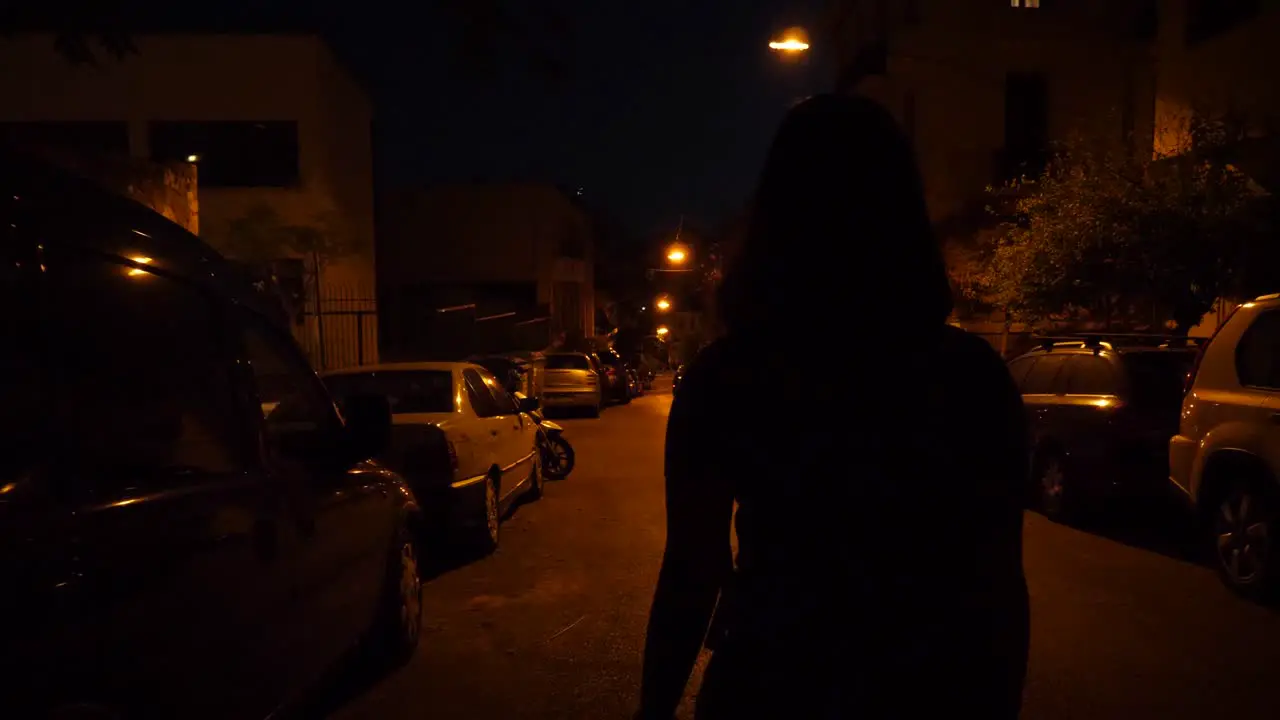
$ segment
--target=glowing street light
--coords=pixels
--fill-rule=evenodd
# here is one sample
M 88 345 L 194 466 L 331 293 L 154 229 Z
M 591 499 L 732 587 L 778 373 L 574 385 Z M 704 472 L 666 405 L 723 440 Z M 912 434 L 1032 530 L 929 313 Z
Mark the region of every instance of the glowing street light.
M 677 265 L 682 264 L 688 259 L 688 253 L 684 248 L 678 245 L 673 245 L 668 250 L 666 257 L 669 262 Z
M 659 298 L 655 304 L 658 310 L 664 312 L 670 309 L 671 305 L 670 301 L 665 298 Z
M 810 49 L 807 34 L 803 28 L 791 28 L 784 32 L 781 38 L 770 42 L 769 47 L 772 51 L 789 54 L 795 54 L 804 52 Z
M 660 337 L 664 337 L 669 334 L 669 329 L 665 326 L 659 326 L 656 330 L 656 334 Z

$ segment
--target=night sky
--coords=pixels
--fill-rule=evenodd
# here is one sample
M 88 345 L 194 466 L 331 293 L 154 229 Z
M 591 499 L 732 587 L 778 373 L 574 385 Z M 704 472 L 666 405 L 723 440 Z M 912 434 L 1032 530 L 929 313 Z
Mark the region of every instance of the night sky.
M 818 46 L 804 63 L 782 63 L 766 46 L 771 36 L 792 25 L 815 29 L 822 0 L 747 4 L 737 0 L 650 0 L 640 3 L 600 0 L 566 0 L 560 4 L 571 23 L 562 57 L 568 73 L 558 83 L 528 69 L 527 58 L 514 50 L 493 56 L 498 72 L 484 76 L 468 71 L 458 46 L 459 22 L 433 9 L 420 10 L 413 20 L 389 16 L 380 20 L 348 23 L 338 41 L 369 81 L 378 103 L 380 174 L 389 185 L 478 180 L 516 180 L 550 182 L 584 190 L 584 200 L 618 221 L 635 238 L 672 230 L 683 212 L 696 224 L 711 227 L 738 212 L 750 192 L 774 128 L 792 101 L 827 86 L 831 76 Z

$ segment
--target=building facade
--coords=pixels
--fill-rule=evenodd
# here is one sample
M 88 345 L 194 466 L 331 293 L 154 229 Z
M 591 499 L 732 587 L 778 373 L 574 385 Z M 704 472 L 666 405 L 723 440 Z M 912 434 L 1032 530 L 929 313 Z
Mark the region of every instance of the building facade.
M 0 135 L 17 144 L 50 145 L 86 154 L 118 154 L 165 163 L 191 163 L 197 176 L 198 218 L 187 224 L 212 245 L 233 258 L 270 265 L 299 286 L 296 332 L 319 367 L 333 367 L 375 361 L 378 344 L 375 305 L 373 180 L 371 138 L 372 109 L 364 92 L 318 36 L 302 34 L 147 34 L 132 38 L 137 51 L 120 59 L 102 56 L 97 64 L 72 64 L 56 52 L 52 35 L 28 34 L 0 41 L 0 67 L 22 69 L 0 75 Z
M 884 71 L 866 78 L 856 87 L 893 110 L 916 146 L 932 218 L 945 227 L 952 220 L 981 210 L 986 189 L 1042 170 L 1055 144 L 1087 139 L 1106 148 L 1137 151 L 1151 143 L 1155 78 L 1151 42 L 1154 32 L 1154 7 L 1148 0 L 846 0 L 836 18 L 837 54 L 846 61 L 881 46 Z
M 589 216 L 571 195 L 553 186 L 536 184 L 466 184 L 389 193 L 383 198 L 379 216 L 380 249 L 378 270 L 388 322 L 387 350 L 396 355 L 421 356 L 427 342 L 450 352 L 541 350 L 564 337 L 591 337 L 595 331 L 594 264 L 594 231 Z M 456 319 L 453 324 L 443 323 L 443 315 Z

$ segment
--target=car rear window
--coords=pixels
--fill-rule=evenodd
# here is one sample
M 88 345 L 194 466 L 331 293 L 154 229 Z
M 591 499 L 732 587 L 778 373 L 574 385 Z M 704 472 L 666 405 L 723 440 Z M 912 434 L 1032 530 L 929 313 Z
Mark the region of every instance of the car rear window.
M 446 413 L 455 411 L 452 373 L 447 370 L 404 370 L 346 374 L 331 376 L 323 381 L 338 401 L 353 395 L 375 394 L 387 397 L 393 414 L 428 413 Z
M 1194 351 L 1154 351 L 1124 353 L 1123 360 L 1135 401 L 1162 402 L 1180 402 L 1183 395 L 1183 387 L 1186 375 L 1195 360 Z
M 590 370 L 590 365 L 588 358 L 583 355 L 551 355 L 546 358 L 545 368 L 549 370 Z

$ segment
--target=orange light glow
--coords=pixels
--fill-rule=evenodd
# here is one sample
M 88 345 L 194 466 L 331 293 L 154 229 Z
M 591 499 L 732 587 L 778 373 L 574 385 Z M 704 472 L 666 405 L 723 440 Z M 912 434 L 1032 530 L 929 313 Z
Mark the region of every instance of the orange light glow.
M 810 45 L 808 41 L 808 36 L 803 28 L 795 27 L 787 30 L 783 33 L 780 39 L 769 42 L 770 49 L 779 52 L 791 54 L 804 52 L 810 49 Z
M 665 336 L 669 333 L 669 329 L 664 326 L 659 326 L 656 331 L 657 335 L 661 337 Z
M 668 261 L 674 264 L 682 264 L 687 260 L 688 254 L 685 249 L 679 246 L 672 246 L 668 251 L 666 257 Z
M 670 309 L 671 303 L 667 299 L 663 298 L 657 301 L 656 306 L 660 311 L 665 311 Z
M 132 257 L 131 260 L 135 263 L 146 265 L 152 263 L 153 259 L 149 257 Z M 132 268 L 126 273 L 130 276 L 138 276 L 147 274 L 147 271 L 137 268 Z

